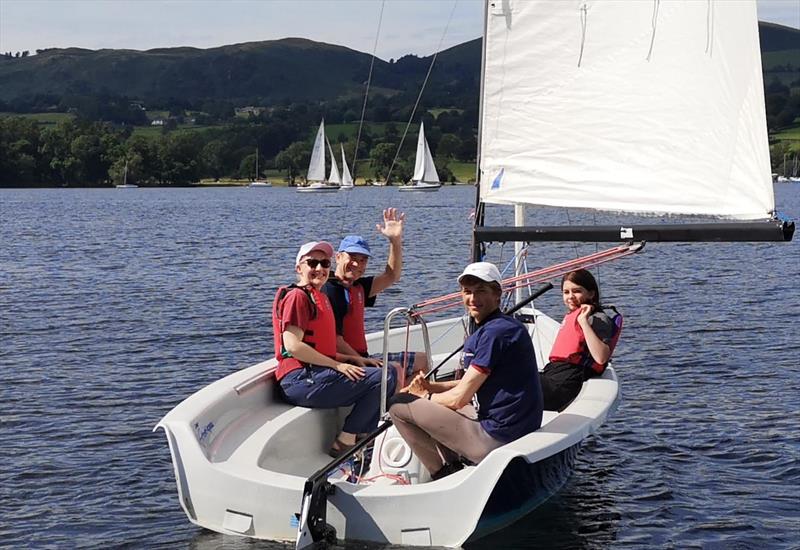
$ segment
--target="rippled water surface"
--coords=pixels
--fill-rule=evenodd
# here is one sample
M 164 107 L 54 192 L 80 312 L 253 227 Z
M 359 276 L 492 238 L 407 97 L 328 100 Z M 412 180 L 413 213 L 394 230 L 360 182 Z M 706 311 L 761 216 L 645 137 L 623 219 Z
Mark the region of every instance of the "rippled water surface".
M 454 279 L 469 257 L 469 214 L 474 202 L 472 188 L 461 187 L 430 194 L 404 194 L 378 187 L 330 195 L 299 195 L 287 189 L 0 190 L 0 434 L 0 546 L 57 547 L 127 545 L 134 547 L 279 548 L 283 545 L 216 535 L 190 524 L 179 505 L 166 439 L 152 428 L 176 403 L 216 379 L 268 357 L 272 339 L 267 314 L 275 287 L 292 280 L 294 252 L 303 241 L 322 238 L 335 241 L 347 232 L 367 234 L 376 254 L 371 267 L 376 271 L 386 258 L 386 245 L 374 231 L 382 207 L 397 206 L 408 213 L 403 281 L 382 296 L 367 321 L 376 330 L 387 310 L 454 289 Z M 599 269 L 602 293 L 626 314 L 626 327 L 615 358 L 625 397 L 614 418 L 584 447 L 577 470 L 563 490 L 515 526 L 469 546 L 473 548 L 601 548 L 612 547 L 796 548 L 800 539 L 800 344 L 798 338 L 800 244 L 650 244 L 641 254 Z M 528 255 L 532 268 L 594 251 L 595 245 L 537 245 Z M 800 186 L 776 186 L 778 209 L 796 220 L 800 217 Z M 536 306 L 559 318 L 562 313 L 558 293 L 550 292 Z M 499 264 L 509 258 L 509 249 L 497 246 L 490 251 Z M 563 214 L 545 213 L 541 223 L 568 223 Z

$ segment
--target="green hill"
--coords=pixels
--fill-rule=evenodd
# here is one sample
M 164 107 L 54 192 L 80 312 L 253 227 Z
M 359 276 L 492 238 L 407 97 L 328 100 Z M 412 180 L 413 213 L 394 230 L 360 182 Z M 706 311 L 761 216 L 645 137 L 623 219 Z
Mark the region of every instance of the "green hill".
M 299 102 L 361 97 L 371 60 L 370 55 L 344 47 L 298 38 L 239 44 L 207 49 L 181 47 L 142 51 L 126 50 L 47 49 L 26 57 L 0 57 L 0 100 L 9 102 L 37 95 L 59 98 L 67 96 L 123 96 L 149 104 L 158 104 L 171 98 L 193 101 L 202 100 L 224 100 L 239 104 L 267 105 L 279 102 Z M 463 78 L 476 83 L 468 90 L 458 89 L 461 94 L 475 94 L 480 64 L 480 40 L 475 40 L 442 52 L 437 62 L 437 71 L 431 86 L 464 86 Z M 430 58 L 406 56 L 392 63 L 376 59 L 372 85 L 389 95 L 417 89 L 430 64 Z
M 227 101 L 239 105 L 265 105 L 290 102 L 323 101 L 361 97 L 371 59 L 371 55 L 344 47 L 298 38 L 245 43 L 206 49 L 182 47 L 142 51 L 126 50 L 46 49 L 25 57 L 0 56 L 0 101 L 11 103 L 35 96 L 49 96 L 56 102 L 66 96 L 118 96 L 140 101 L 149 107 L 177 97 L 185 101 Z M 482 40 L 476 39 L 440 52 L 425 97 L 444 106 L 469 107 L 478 95 Z M 774 76 L 787 85 L 798 79 L 800 63 L 800 30 L 770 23 L 760 23 L 761 48 L 764 55 L 764 69 L 770 81 Z M 409 55 L 392 62 L 376 59 L 372 86 L 389 96 L 397 96 L 404 103 L 413 102 L 432 58 Z
M 318 43 L 306 39 L 291 38 L 282 40 L 240 44 L 209 49 L 183 48 L 156 49 L 145 51 L 122 50 L 48 49 L 29 57 L 0 60 L 0 99 L 8 101 L 23 95 L 42 94 L 57 96 L 109 94 L 156 102 L 168 98 L 241 100 L 250 102 L 279 101 L 284 99 L 305 100 L 360 94 L 361 85 L 368 71 L 370 56 L 344 47 Z

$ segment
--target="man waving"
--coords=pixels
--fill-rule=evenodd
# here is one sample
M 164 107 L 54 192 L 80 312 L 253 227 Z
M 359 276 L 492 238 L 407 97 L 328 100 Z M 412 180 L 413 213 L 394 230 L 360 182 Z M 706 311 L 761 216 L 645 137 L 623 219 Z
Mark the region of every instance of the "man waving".
M 323 288 L 333 307 L 336 322 L 337 342 L 337 352 L 357 358 L 362 366 L 380 366 L 380 360 L 369 357 L 364 322 L 364 308 L 374 306 L 377 295 L 400 280 L 402 268 L 402 238 L 405 219 L 405 214 L 393 208 L 383 210 L 383 223 L 375 225 L 377 229 L 389 242 L 389 257 L 383 272 L 375 276 L 363 276 L 372 255 L 368 244 L 362 236 L 348 235 L 341 240 L 336 257 L 336 268 Z M 424 353 L 407 353 L 391 353 L 389 359 L 399 371 L 405 364 L 405 375 L 427 371 L 427 361 Z

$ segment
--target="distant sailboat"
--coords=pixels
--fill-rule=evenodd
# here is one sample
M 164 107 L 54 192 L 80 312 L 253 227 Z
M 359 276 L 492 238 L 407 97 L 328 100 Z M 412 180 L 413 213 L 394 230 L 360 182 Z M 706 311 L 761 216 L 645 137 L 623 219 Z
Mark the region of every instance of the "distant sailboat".
M 272 187 L 271 181 L 265 180 L 259 180 L 259 150 L 257 147 L 256 151 L 255 168 L 255 179 L 249 183 L 249 187 Z
M 351 190 L 354 188 L 354 184 L 353 179 L 348 167 L 344 150 L 343 145 L 340 144 L 341 149 L 342 163 L 342 174 L 341 185 L 340 190 Z
M 410 184 L 398 187 L 400 191 L 437 191 L 441 186 L 438 175 L 429 146 L 424 134 L 424 124 L 420 122 L 420 126 L 417 149 L 414 174 Z
M 335 161 L 331 152 L 330 154 L 332 162 L 331 173 L 328 179 L 325 178 L 325 150 L 326 144 L 330 147 L 326 139 L 323 119 L 320 125 L 316 136 L 306 177 L 307 185 L 298 187 L 297 192 L 329 192 L 338 191 L 339 187 L 339 179 L 338 170 L 335 166 Z
M 800 160 L 797 155 L 795 155 L 790 176 L 788 176 L 788 182 L 800 182 Z
M 132 184 L 128 184 L 127 182 L 128 168 L 128 161 L 126 161 L 123 174 L 123 183 L 121 184 L 116 185 L 116 188 L 138 188 L 138 185 Z

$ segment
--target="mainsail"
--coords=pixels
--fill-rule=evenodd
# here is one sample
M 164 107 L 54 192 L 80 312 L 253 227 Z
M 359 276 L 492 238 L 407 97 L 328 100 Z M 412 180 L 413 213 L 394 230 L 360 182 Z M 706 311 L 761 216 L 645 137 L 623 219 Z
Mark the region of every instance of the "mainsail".
M 319 127 L 315 140 L 312 152 L 306 179 L 308 181 L 325 181 L 325 141 L 324 118 Z
M 420 125 L 414 172 L 412 179 L 413 182 L 422 182 L 439 183 L 439 179 L 429 146 L 424 134 L 424 125 L 421 121 Z
M 483 85 L 480 150 L 480 194 L 482 202 L 583 208 L 646 214 L 704 215 L 737 220 L 766 219 L 774 212 L 758 32 L 755 2 L 733 2 L 593 0 L 553 1 L 548 0 L 488 1 Z

